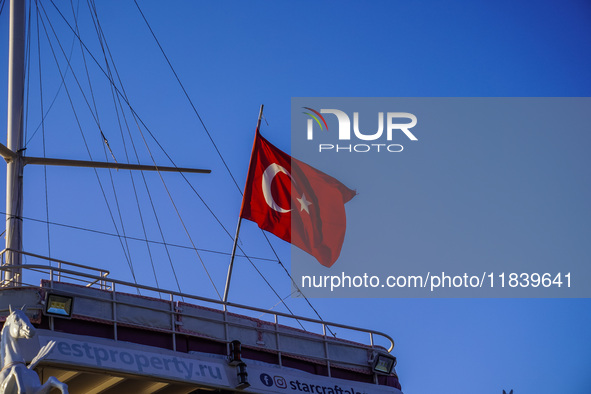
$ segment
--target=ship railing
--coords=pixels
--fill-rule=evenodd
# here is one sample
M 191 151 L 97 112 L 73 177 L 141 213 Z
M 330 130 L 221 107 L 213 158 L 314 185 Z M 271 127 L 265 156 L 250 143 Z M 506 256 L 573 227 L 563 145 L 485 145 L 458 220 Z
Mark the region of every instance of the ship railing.
M 1 265 L 0 271 L 21 270 L 44 274 L 47 281 L 43 289 L 51 291 L 60 285 L 62 279 L 68 279 L 111 293 L 108 299 L 85 294 L 84 298 L 110 303 L 113 312 L 111 319 L 103 319 L 113 325 L 113 339 L 118 340 L 118 324 L 131 325 L 116 317 L 117 304 L 167 314 L 170 319 L 169 329 L 160 327 L 156 331 L 169 333 L 172 337 L 172 350 L 176 350 L 176 336 L 192 336 L 203 339 L 201 335 L 181 330 L 183 313 L 178 303 L 188 300 L 209 305 L 217 305 L 223 315 L 223 322 L 199 315 L 200 320 L 224 324 L 224 337 L 214 339 L 225 344 L 228 354 L 230 343 L 233 339 L 228 336 L 229 328 L 235 327 L 253 330 L 251 325 L 242 324 L 238 321 L 230 321 L 229 316 L 237 316 L 229 308 L 238 309 L 247 318 L 252 318 L 248 313 L 271 315 L 273 321 L 267 322 L 270 327 L 261 326 L 256 328 L 257 331 L 265 332 L 275 336 L 275 347 L 267 350 L 275 351 L 280 365 L 284 354 L 313 360 L 327 366 L 328 376 L 331 376 L 331 366 L 335 364 L 347 367 L 368 369 L 370 361 L 364 362 L 351 362 L 331 355 L 330 347 L 336 344 L 359 349 L 391 352 L 394 347 L 394 340 L 388 335 L 378 331 L 286 313 L 198 296 L 186 293 L 147 286 L 114 279 L 107 276 L 109 272 L 105 270 L 50 258 L 26 252 L 20 252 L 24 255 L 61 263 L 57 266 L 38 264 L 25 264 L 18 266 Z M 132 293 L 142 291 L 165 295 L 170 306 L 166 309 L 152 307 L 118 299 L 117 294 L 121 294 L 122 289 Z M 286 352 L 282 351 L 280 338 L 302 338 L 304 335 L 306 340 L 322 344 L 324 351 L 322 355 L 311 355 L 303 352 L 299 353 L 292 350 Z M 294 328 L 294 321 L 303 322 L 322 328 L 320 333 Z M 342 329 L 355 334 L 353 340 L 341 335 L 337 340 L 329 334 L 335 329 Z M 59 289 L 60 294 L 80 297 L 80 293 Z M 19 283 L 17 286 L 42 288 L 38 284 Z M 50 330 L 54 328 L 54 317 L 50 317 Z M 98 274 L 74 270 L 78 269 L 93 270 Z M 367 339 L 360 343 L 359 334 L 365 335 Z M 76 312 L 77 316 L 92 317 L 83 315 Z M 280 329 L 288 326 L 291 330 Z M 377 384 L 377 374 L 373 379 Z M 138 328 L 151 328 L 137 325 Z M 284 324 L 285 320 L 293 324 Z M 63 268 L 65 265 L 74 269 Z
M 49 261 L 51 263 L 56 263 L 58 268 L 62 268 L 62 266 L 67 266 L 85 270 L 97 275 L 102 279 L 96 279 L 92 281 L 88 282 L 78 276 L 72 277 L 62 276 L 62 273 L 58 270 L 56 279 L 59 281 L 63 279 L 68 279 L 77 282 L 82 282 L 87 287 L 98 286 L 100 289 L 107 290 L 107 284 L 106 279 L 110 273 L 110 271 L 102 268 L 98 268 L 49 257 L 23 251 L 19 252 L 9 248 L 0 251 L 0 263 L 3 268 L 3 271 L 17 271 L 17 267 L 13 266 L 6 266 L 5 257 L 6 252 L 13 252 L 20 253 L 21 255 Z M 3 278 L 0 287 L 19 286 L 23 285 L 23 283 L 14 283 L 14 279 L 8 280 Z M 33 268 L 31 271 L 35 271 Z

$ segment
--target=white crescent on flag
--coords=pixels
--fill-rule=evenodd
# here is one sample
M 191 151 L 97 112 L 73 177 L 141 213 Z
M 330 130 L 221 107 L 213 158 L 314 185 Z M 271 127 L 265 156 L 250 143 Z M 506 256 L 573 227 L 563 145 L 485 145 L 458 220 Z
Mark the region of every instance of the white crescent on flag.
M 280 213 L 286 213 L 291 211 L 291 209 L 285 209 L 279 206 L 274 200 L 271 191 L 271 185 L 274 178 L 280 172 L 285 174 L 289 176 L 293 183 L 294 180 L 291 175 L 285 168 L 281 166 L 276 163 L 273 163 L 266 168 L 263 174 L 262 179 L 262 189 L 265 200 L 269 207 L 276 211 Z

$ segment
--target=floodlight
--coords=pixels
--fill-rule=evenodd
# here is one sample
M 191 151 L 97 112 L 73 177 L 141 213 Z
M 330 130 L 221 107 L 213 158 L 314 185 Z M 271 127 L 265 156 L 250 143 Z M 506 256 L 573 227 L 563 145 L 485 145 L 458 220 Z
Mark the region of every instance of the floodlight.
M 374 372 L 387 375 L 391 373 L 393 368 L 397 363 L 396 357 L 383 354 L 379 354 L 375 357 L 375 361 L 373 367 Z
M 45 307 L 44 313 L 47 315 L 65 318 L 71 318 L 73 309 L 73 297 L 49 293 L 46 298 Z

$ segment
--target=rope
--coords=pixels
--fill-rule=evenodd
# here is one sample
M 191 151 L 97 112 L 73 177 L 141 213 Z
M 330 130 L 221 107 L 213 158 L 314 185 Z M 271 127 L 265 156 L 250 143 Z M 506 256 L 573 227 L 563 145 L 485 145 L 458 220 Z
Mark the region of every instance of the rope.
M 105 49 L 106 47 L 109 54 L 109 57 L 115 68 L 114 60 L 108 48 L 108 44 L 99 21 L 98 14 L 95 3 L 87 1 L 88 6 L 92 17 L 93 22 L 99 41 L 110 80 L 113 80 L 113 76 Z M 139 165 L 139 157 L 135 149 L 135 145 L 131 136 L 130 128 L 119 96 L 115 94 L 112 84 L 110 85 L 112 97 L 114 102 L 117 119 L 127 163 L 130 163 L 128 151 L 123 132 L 121 121 L 122 116 L 130 138 L 136 157 L 137 162 Z M 158 278 L 150 246 L 147 239 L 147 233 L 133 175 L 133 171 L 129 171 L 130 177 L 139 214 L 147 250 L 157 288 L 159 288 Z M 170 255 L 167 251 L 172 270 L 179 292 L 182 292 Z M 152 209 L 158 222 L 155 208 L 151 200 Z M 142 171 L 142 175 L 146 188 L 149 192 L 145 179 Z M 119 110 L 121 110 L 121 117 L 119 111 Z M 123 86 L 121 85 L 123 91 Z
M 241 194 L 242 192 L 235 178 L 226 163 L 216 144 L 198 112 L 174 68 L 165 52 L 136 0 L 134 0 L 136 6 L 157 44 L 173 73 L 176 79 L 184 93 L 192 108 L 202 125 L 217 153 L 233 181 Z M 261 277 L 283 304 L 290 313 L 294 314 L 261 272 L 251 260 L 247 258 L 247 259 L 255 270 Z M 203 203 L 207 206 L 199 194 L 185 176 L 181 174 L 182 176 L 189 185 L 196 195 L 200 198 Z M 231 234 L 219 220 L 215 214 L 210 210 L 212 214 L 231 239 L 233 239 Z M 239 245 L 238 248 L 246 257 L 246 254 Z
M 173 73 L 183 92 L 200 122 L 227 171 L 237 188 L 240 190 L 240 187 L 228 166 L 222 155 L 205 124 L 192 101 L 168 57 L 164 51 L 152 28 L 148 22 L 140 7 L 136 0 L 134 2 L 139 12 L 151 33 L 158 46 L 170 68 Z
M 38 62 L 39 74 L 40 107 L 42 119 L 41 123 L 42 137 L 42 143 L 43 157 L 46 157 L 45 123 L 43 117 L 44 112 L 43 101 L 42 67 L 41 58 L 40 31 L 39 33 L 39 9 L 36 7 L 37 29 L 36 28 L 37 35 Z M 43 166 L 44 178 L 45 200 L 46 207 L 45 205 L 46 220 L 49 221 L 49 203 L 48 194 L 47 171 L 47 166 Z M 51 257 L 51 248 L 50 227 L 47 223 L 47 237 L 48 257 Z
M 31 48 L 31 4 L 29 0 L 29 5 L 28 10 L 29 14 L 28 19 L 27 33 L 25 38 L 26 40 L 25 61 L 26 75 L 26 79 L 25 83 L 27 91 L 25 96 L 26 98 L 25 109 L 24 124 L 24 128 L 25 141 L 28 128 L 29 102 L 30 78 L 30 64 L 31 58 L 30 54 Z M 26 150 L 26 146 L 24 143 L 23 145 Z
M 52 4 L 65 22 L 72 31 L 87 52 L 112 85 L 114 89 L 127 105 L 135 118 L 139 121 L 165 155 L 175 167 L 177 167 L 173 160 L 164 149 L 147 126 L 132 107 L 127 98 L 118 88 L 101 65 L 88 49 L 79 36 L 52 0 L 51 0 Z M 198 253 L 193 241 L 182 219 L 163 178 L 159 171 L 158 172 L 162 183 L 169 196 L 181 223 L 192 245 L 193 245 L 199 259 L 207 274 L 214 289 L 220 298 L 220 296 L 216 286 L 208 272 L 203 261 Z M 154 158 L 143 134 L 140 129 L 140 133 L 152 160 L 156 166 Z M 182 174 L 186 181 L 186 179 L 182 173 Z
M 49 0 L 62 18 L 72 31 L 81 44 L 107 78 L 116 92 L 124 101 L 129 108 L 136 121 L 139 121 L 143 127 L 172 164 L 176 167 L 173 160 L 164 149 L 144 122 L 130 104 L 125 94 L 121 92 L 115 84 L 113 80 L 102 67 L 86 46 L 56 5 L 53 0 Z M 243 193 L 227 165 L 192 101 L 172 65 L 155 35 L 152 29 L 136 1 L 134 2 L 166 60 L 194 111 L 200 121 L 225 167 L 241 194 Z M 188 180 L 181 172 L 183 178 L 227 234 L 233 239 L 232 235 L 225 227 Z M 254 264 L 239 245 L 240 250 L 277 296 L 280 300 L 281 298 Z M 276 252 L 265 234 L 265 238 L 276 256 L 278 261 L 282 266 L 292 282 L 295 282 L 289 273 L 278 257 Z M 198 250 L 194 245 L 182 220 L 180 213 L 173 202 L 176 211 L 195 250 Z M 310 302 L 304 294 L 299 290 L 302 295 L 318 316 L 320 316 L 317 310 L 313 308 Z M 141 129 L 140 132 L 152 159 L 153 158 Z M 168 194 L 172 202 L 172 198 L 160 174 L 162 181 Z M 284 304 L 288 310 L 290 309 Z
M 309 300 L 304 294 L 295 281 L 285 266 L 282 262 L 272 245 L 266 234 L 262 231 L 264 236 L 276 257 L 279 264 L 282 267 L 286 274 L 290 279 L 297 292 L 305 299 L 307 303 L 314 312 L 319 319 L 319 320 L 324 321 L 319 313 Z M 334 337 L 337 335 L 331 330 L 329 326 L 325 326 Z
M 27 134 L 25 132 L 25 141 L 24 147 L 26 148 L 34 137 L 38 131 L 41 127 L 42 123 L 45 119 L 53 107 L 60 93 L 63 86 L 63 81 L 61 81 L 59 86 L 53 98 L 51 103 L 47 109 L 47 110 L 43 115 L 41 120 L 39 124 L 31 135 L 30 137 L 26 137 Z M 73 40 L 68 57 L 68 62 L 70 61 L 73 53 L 74 48 L 75 40 Z M 78 7 L 74 14 L 75 19 L 79 12 L 79 0 L 78 3 Z M 66 76 L 69 70 L 69 67 L 65 72 L 64 76 Z M 29 24 L 31 20 L 29 17 Z M 29 11 L 31 8 L 29 6 Z M 28 101 L 28 96 L 27 99 Z
M 88 146 L 81 124 L 74 106 L 73 101 L 68 88 L 65 82 L 65 78 L 58 61 L 46 27 L 42 17 L 40 18 L 52 53 L 61 78 L 76 121 L 89 157 L 92 159 L 92 155 Z M 95 175 L 99 184 L 101 191 L 109 212 L 112 221 L 116 231 L 119 235 L 119 232 L 104 189 L 97 170 L 94 168 Z M 130 268 L 134 283 L 137 283 L 133 267 L 124 247 L 121 237 L 118 237 L 126 259 Z M 47 15 L 42 5 L 36 0 L 36 6 L 41 5 L 41 8 L 46 16 L 47 18 Z M 55 35 L 55 32 L 49 20 L 48 21 Z M 72 74 L 77 81 L 74 73 L 72 69 Z M 71 66 L 68 58 L 68 66 Z M 80 87 L 79 82 L 78 85 Z M 83 91 L 82 93 L 84 97 Z
M 181 88 L 188 101 L 199 120 L 222 162 L 227 171 L 237 188 L 240 194 L 242 195 L 242 191 L 229 167 L 228 166 L 199 113 L 196 108 L 173 66 L 156 36 L 152 28 L 136 0 L 133 0 L 137 8 L 165 59 Z M 318 312 L 312 305 L 308 299 L 297 286 L 295 282 L 279 258 L 276 252 L 266 234 L 261 230 L 270 247 L 277 258 L 278 262 L 284 269 L 290 279 L 318 317 L 322 320 Z M 226 230 L 226 231 L 232 239 L 232 235 Z M 253 265 L 253 267 L 260 273 L 257 268 Z M 266 117 L 264 121 L 268 124 Z M 281 297 L 277 297 L 281 300 Z
M 115 237 L 123 237 L 119 235 L 94 229 L 91 229 L 49 221 L 27 217 L 21 217 L 20 220 L 27 220 L 35 222 L 68 228 L 75 230 L 85 231 L 88 232 Z M 135 241 L 140 241 L 172 247 L 193 250 L 195 249 L 193 247 L 157 241 L 134 237 L 130 236 L 126 236 L 127 239 Z M 210 249 L 198 248 L 199 251 L 209 253 L 230 256 L 230 253 L 213 250 Z M 254 260 L 277 262 L 277 260 L 267 258 L 252 256 L 247 256 Z M 238 257 L 248 257 L 244 255 L 235 255 Z M 5 215 L 5 212 L 0 211 L 0 215 Z

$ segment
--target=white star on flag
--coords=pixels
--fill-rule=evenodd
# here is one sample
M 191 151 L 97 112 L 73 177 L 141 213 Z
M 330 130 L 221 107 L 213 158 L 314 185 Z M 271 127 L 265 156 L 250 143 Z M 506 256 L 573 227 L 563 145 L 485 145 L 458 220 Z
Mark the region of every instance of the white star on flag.
M 297 199 L 300 203 L 301 204 L 301 208 L 300 211 L 304 211 L 305 210 L 309 215 L 309 205 L 312 205 L 312 203 L 306 200 L 305 194 L 302 194 L 302 197 Z

